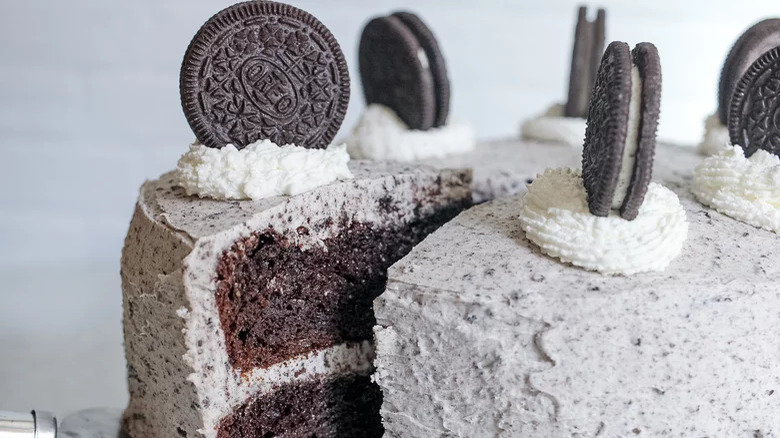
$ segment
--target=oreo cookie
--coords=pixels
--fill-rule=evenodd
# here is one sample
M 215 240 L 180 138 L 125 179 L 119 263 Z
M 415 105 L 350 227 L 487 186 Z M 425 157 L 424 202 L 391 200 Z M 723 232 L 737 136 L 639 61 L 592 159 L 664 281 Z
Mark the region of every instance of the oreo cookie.
M 780 19 L 766 19 L 755 24 L 746 30 L 735 42 L 725 60 L 721 73 L 718 92 L 718 114 L 721 124 L 727 126 L 731 100 L 736 89 L 737 84 L 753 62 L 763 54 L 776 46 L 780 45 Z
M 762 149 L 770 153 L 780 156 L 780 45 L 761 55 L 749 68 L 738 82 L 731 100 L 728 121 L 729 134 L 731 143 L 742 146 L 745 156 L 750 158 L 757 150 Z
M 587 9 L 584 5 L 578 9 L 578 17 L 575 32 L 569 83 L 568 96 L 567 102 L 564 108 L 564 116 L 584 118 L 587 114 L 589 100 L 605 46 L 605 33 L 606 13 L 605 9 L 598 9 L 595 21 L 587 21 Z
M 599 67 L 590 101 L 583 153 L 582 173 L 590 212 L 596 216 L 607 217 L 612 210 L 618 210 L 621 217 L 628 220 L 635 219 L 646 194 L 652 175 L 656 131 L 660 110 L 661 87 L 662 81 L 660 60 L 656 47 L 650 43 L 640 43 L 631 52 L 627 43 L 615 41 L 607 47 Z
M 429 27 L 416 15 L 410 12 L 397 12 L 389 16 L 373 18 L 363 29 L 359 47 L 359 66 L 366 104 L 382 104 L 392 109 L 411 129 L 424 130 L 445 125 L 449 110 L 450 86 L 445 62 L 437 41 Z
M 218 148 L 230 143 L 240 149 L 258 140 L 268 139 L 279 145 L 292 143 L 306 148 L 324 148 L 328 146 L 340 127 L 347 109 L 350 91 L 350 82 L 345 58 L 336 40 L 327 28 L 312 15 L 289 5 L 268 1 L 249 1 L 226 8 L 209 19 L 196 34 L 186 51 L 181 69 L 180 88 L 183 110 L 188 121 L 201 144 Z

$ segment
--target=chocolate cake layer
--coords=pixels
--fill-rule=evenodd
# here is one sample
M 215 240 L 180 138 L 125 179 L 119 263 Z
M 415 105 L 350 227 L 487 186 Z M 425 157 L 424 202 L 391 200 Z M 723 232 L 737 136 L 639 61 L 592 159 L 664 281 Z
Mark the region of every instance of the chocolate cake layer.
M 426 236 L 456 215 L 465 206 L 457 205 L 436 210 L 432 215 L 420 218 L 400 227 L 380 229 L 370 224 L 349 221 L 346 217 L 340 220 L 339 234 L 324 241 L 325 245 L 302 249 L 272 228 L 239 241 L 223 255 L 218 264 L 217 303 L 229 357 L 234 367 L 242 370 L 269 366 L 300 354 L 342 343 L 371 339 L 375 320 L 372 310 L 372 302 L 385 288 L 387 268 L 402 257 Z M 330 228 L 333 221 L 328 219 L 313 226 L 314 231 Z M 301 227 L 296 233 L 309 233 L 309 229 Z
M 298 383 L 281 385 L 276 391 L 249 401 L 237 408 L 233 413 L 221 420 L 216 438 L 246 438 L 250 437 L 267 438 L 275 437 L 296 438 L 300 437 L 311 438 L 363 438 L 382 437 L 384 431 L 379 413 L 382 397 L 379 387 L 371 382 L 370 376 L 357 375 L 353 374 L 334 378 L 322 378 Z

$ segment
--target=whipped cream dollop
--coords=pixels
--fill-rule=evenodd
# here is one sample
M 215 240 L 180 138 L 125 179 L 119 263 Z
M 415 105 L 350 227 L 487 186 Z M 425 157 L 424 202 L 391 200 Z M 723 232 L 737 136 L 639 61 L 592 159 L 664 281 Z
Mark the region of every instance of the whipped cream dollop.
M 453 154 L 463 153 L 473 150 L 477 144 L 474 131 L 469 125 L 449 122 L 444 126 L 423 131 L 410 129 L 397 115 L 393 110 L 385 106 L 377 104 L 369 104 L 346 142 L 348 150 L 351 157 L 358 159 L 404 161 L 412 161 L 429 158 L 440 158 Z
M 704 128 L 704 134 L 702 140 L 697 146 L 697 150 L 703 155 L 708 156 L 716 154 L 730 148 L 730 139 L 728 127 L 721 124 L 718 114 L 716 112 L 705 119 Z
M 586 121 L 584 118 L 570 117 L 564 117 L 564 106 L 561 104 L 554 104 L 543 113 L 522 123 L 521 128 L 521 135 L 523 139 L 544 141 L 549 142 L 562 143 L 577 147 L 582 147 L 584 141 L 586 126 Z
M 353 176 L 347 165 L 350 159 L 345 145 L 331 146 L 326 149 L 308 149 L 290 144 L 279 146 L 268 140 L 261 140 L 239 150 L 232 144 L 219 148 L 210 148 L 196 143 L 179 159 L 177 171 L 178 183 L 188 194 L 217 199 L 258 199 L 275 196 L 299 194 L 340 179 L 349 179 Z
M 780 233 L 780 157 L 763 150 L 756 151 L 750 158 L 746 158 L 740 146 L 731 146 L 721 152 L 706 158 L 695 169 L 692 192 L 700 202 L 724 214 L 759 228 Z
M 664 270 L 681 251 L 688 232 L 688 226 L 685 212 L 676 194 L 661 185 L 651 182 L 637 218 L 631 221 L 622 218 L 614 211 L 607 217 L 598 217 L 591 214 L 588 208 L 586 193 L 579 170 L 567 168 L 557 169 L 548 169 L 531 184 L 522 199 L 520 221 L 528 239 L 540 247 L 544 253 L 568 263 L 605 274 L 620 274 L 629 275 L 641 272 Z

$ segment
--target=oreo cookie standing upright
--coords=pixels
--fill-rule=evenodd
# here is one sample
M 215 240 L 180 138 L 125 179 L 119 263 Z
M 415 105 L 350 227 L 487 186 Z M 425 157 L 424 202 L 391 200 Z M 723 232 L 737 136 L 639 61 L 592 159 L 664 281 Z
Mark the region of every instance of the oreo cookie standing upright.
M 730 50 L 724 62 L 719 82 L 718 97 L 718 116 L 721 124 L 727 126 L 729 122 L 728 118 L 731 107 L 730 103 L 736 89 L 737 84 L 748 69 L 760 56 L 776 46 L 780 45 L 780 19 L 773 18 L 760 21 L 749 28 L 739 37 Z
M 285 4 L 268 1 L 249 1 L 228 7 L 210 18 L 195 35 L 185 54 L 181 69 L 180 89 L 184 113 L 199 142 L 210 147 L 221 147 L 231 143 L 240 149 L 258 140 L 268 139 L 279 145 L 290 144 L 310 148 L 323 148 L 329 145 L 342 123 L 349 102 L 350 84 L 345 58 L 335 38 L 323 24 L 307 12 Z
M 730 105 L 728 122 L 730 140 L 732 144 L 742 146 L 745 157 L 751 157 L 757 150 L 762 149 L 773 154 L 780 156 L 780 45 L 766 52 L 753 63 L 737 84 Z
M 608 216 L 612 210 L 618 210 L 621 217 L 631 221 L 637 216 L 651 178 L 655 144 L 655 137 L 660 110 L 661 84 L 662 80 L 660 62 L 656 47 L 649 43 L 639 43 L 632 52 L 625 42 L 613 42 L 606 49 L 599 68 L 589 106 L 586 134 L 583 149 L 583 179 L 590 212 L 597 216 Z
M 578 9 L 578 17 L 575 32 L 569 81 L 569 85 L 567 102 L 564 108 L 564 116 L 584 118 L 587 114 L 589 100 L 605 46 L 606 11 L 599 8 L 595 21 L 588 21 L 587 16 L 587 9 L 584 5 Z
M 359 66 L 365 98 L 367 104 L 381 104 L 391 108 L 412 129 L 423 130 L 443 126 L 446 122 L 449 109 L 450 85 L 444 59 L 435 37 L 430 29 L 417 15 L 409 12 L 397 12 L 389 16 L 374 18 L 364 27 L 359 47 Z

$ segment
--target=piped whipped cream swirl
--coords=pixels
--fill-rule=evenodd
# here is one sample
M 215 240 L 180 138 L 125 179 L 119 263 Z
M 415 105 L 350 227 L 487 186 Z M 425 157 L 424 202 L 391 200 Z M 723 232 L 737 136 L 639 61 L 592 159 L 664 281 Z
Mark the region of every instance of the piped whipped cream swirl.
M 620 274 L 629 275 L 641 272 L 664 270 L 681 251 L 688 232 L 688 226 L 685 212 L 676 194 L 661 185 L 651 183 L 637 217 L 631 221 L 623 219 L 614 211 L 607 217 L 598 217 L 591 214 L 588 208 L 586 193 L 579 169 L 547 169 L 532 183 L 523 197 L 520 220 L 527 237 L 546 254 L 577 266 L 609 275 Z
M 706 158 L 696 167 L 692 191 L 699 201 L 724 214 L 759 228 L 780 233 L 780 158 L 763 150 L 756 151 L 750 158 L 746 158 L 740 146 L 732 146 L 716 154 Z
M 239 150 L 232 144 L 219 148 L 210 148 L 196 143 L 179 159 L 177 168 L 178 184 L 183 187 L 188 195 L 218 199 L 257 199 L 285 195 L 296 195 L 341 179 L 354 178 L 347 164 L 350 159 L 345 145 L 331 146 L 326 149 L 308 149 L 290 144 L 279 146 L 268 140 L 261 140 Z
M 701 142 L 698 144 L 697 149 L 702 155 L 708 156 L 716 154 L 730 148 L 730 138 L 728 128 L 721 123 L 717 112 L 705 118 L 704 129 L 704 134 Z
M 537 116 L 523 122 L 521 129 L 521 135 L 524 139 L 566 144 L 576 147 L 582 147 L 584 141 L 586 126 L 586 121 L 584 118 L 570 117 L 564 117 L 564 106 L 560 104 L 554 104 L 543 113 Z
M 346 142 L 350 156 L 357 159 L 386 160 L 407 162 L 429 158 L 440 158 L 453 154 L 464 153 L 472 150 L 476 147 L 475 131 L 467 124 L 449 123 L 444 126 L 424 131 L 410 129 L 397 115 L 394 111 L 384 105 L 372 104 L 368 106 Z

